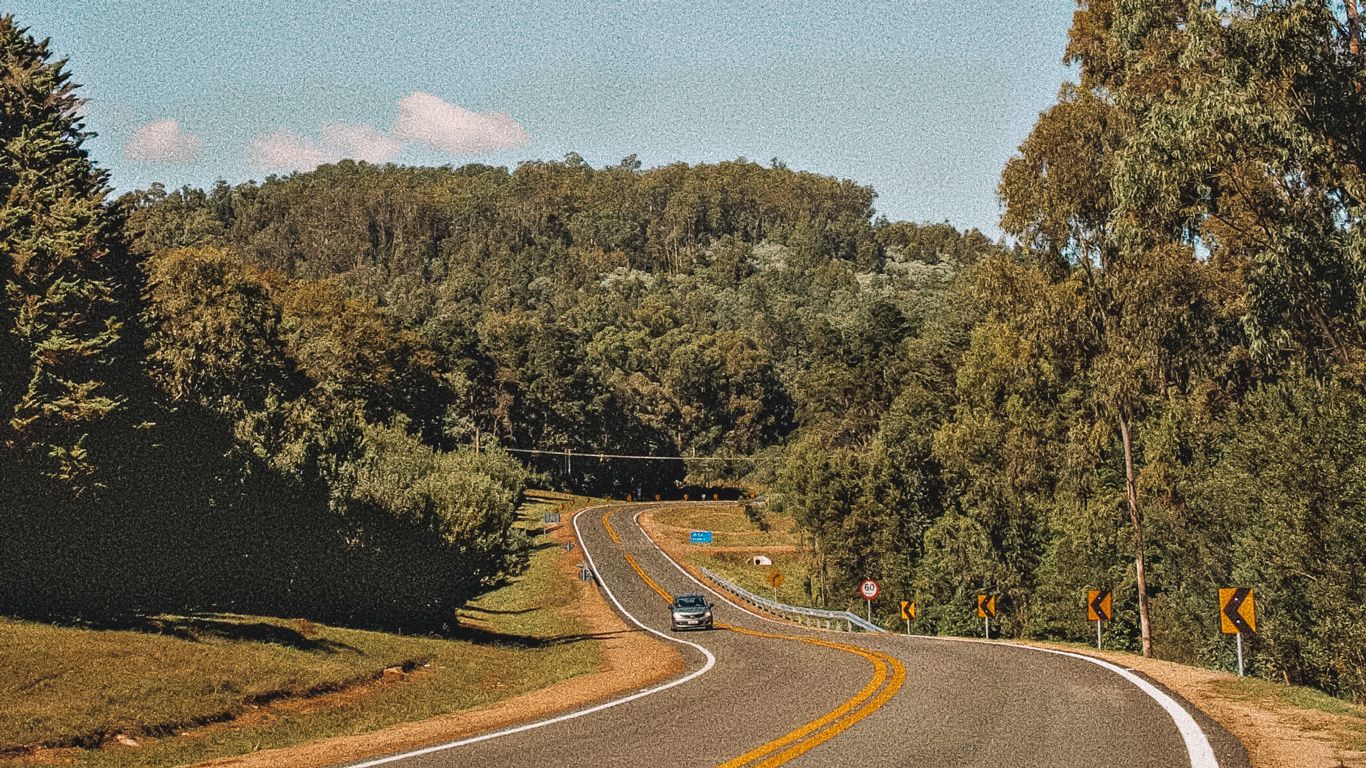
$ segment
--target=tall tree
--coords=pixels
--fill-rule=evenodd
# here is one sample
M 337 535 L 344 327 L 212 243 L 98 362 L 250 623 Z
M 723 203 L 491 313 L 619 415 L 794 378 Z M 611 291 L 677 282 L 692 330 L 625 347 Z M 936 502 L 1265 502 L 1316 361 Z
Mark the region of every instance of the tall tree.
M 1084 4 L 1075 14 L 1065 61 L 1080 65 L 1079 83 L 1065 85 L 1058 103 L 1045 112 L 1004 173 L 999 191 L 1007 207 L 1002 226 L 1025 241 L 1038 253 L 1040 266 L 1055 279 L 1074 287 L 1089 316 L 1083 345 L 1092 357 L 1085 367 L 1092 372 L 1091 409 L 1098 427 L 1116 431 L 1121 447 L 1125 503 L 1131 523 L 1142 649 L 1145 656 L 1152 656 L 1145 526 L 1138 481 L 1141 464 L 1137 431 L 1160 375 L 1160 339 L 1151 330 L 1164 324 L 1153 315 L 1164 303 L 1154 290 L 1170 280 L 1163 272 L 1181 258 L 1153 258 L 1157 243 L 1124 238 L 1116 225 L 1113 183 L 1119 151 L 1129 142 L 1148 102 L 1169 88 L 1178 30 L 1184 26 L 1185 3 L 1161 2 L 1138 7 L 1101 0 Z
M 81 103 L 62 61 L 54 61 L 46 41 L 38 42 L 10 16 L 0 17 L 0 282 L 0 440 L 19 459 L 78 493 L 95 483 L 96 458 L 89 455 L 89 436 L 119 405 L 118 395 L 109 388 L 111 350 L 121 335 L 119 261 L 124 258 L 116 227 L 106 208 L 106 175 L 94 167 L 83 145 L 87 136 L 79 117 Z

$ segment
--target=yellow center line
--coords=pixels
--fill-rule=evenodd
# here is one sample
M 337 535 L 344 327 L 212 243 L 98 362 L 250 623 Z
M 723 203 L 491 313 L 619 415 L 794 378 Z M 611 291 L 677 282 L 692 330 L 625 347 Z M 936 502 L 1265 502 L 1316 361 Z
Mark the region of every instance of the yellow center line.
M 624 553 L 625 559 L 630 566 L 648 586 L 667 602 L 672 603 L 673 599 L 672 595 L 666 591 L 647 575 L 632 556 L 628 553 Z
M 828 726 L 844 717 L 875 694 L 888 678 L 888 665 L 881 656 L 850 646 L 796 636 L 765 633 L 729 626 L 726 629 L 744 634 L 777 639 L 795 640 L 856 654 L 868 660 L 874 667 L 874 676 L 866 686 L 834 710 L 821 717 L 811 721 L 787 734 L 760 746 L 723 764 L 720 768 L 738 768 L 765 757 L 771 753 L 800 741 Z M 790 748 L 797 751 L 783 761 L 801 754 L 828 739 L 823 739 L 808 746 L 801 742 Z M 819 734 L 812 739 L 819 739 L 825 734 Z M 858 717 L 851 721 L 850 725 L 863 717 Z
M 806 740 L 794 745 L 758 764 L 757 768 L 771 768 L 782 765 L 839 735 L 886 704 L 903 686 L 906 675 L 904 667 L 895 657 L 883 655 L 893 668 L 892 680 L 878 696 L 859 710 L 849 715 L 842 720 Z
M 740 768 L 771 755 L 757 764 L 758 768 L 772 768 L 782 765 L 839 735 L 886 704 L 904 685 L 906 675 L 904 667 L 896 658 L 878 651 L 871 651 L 855 646 L 802 636 L 771 633 L 718 623 L 717 627 L 741 634 L 763 638 L 796 641 L 853 654 L 865 659 L 874 667 L 874 675 L 868 684 L 834 710 L 786 734 L 725 763 L 719 768 Z M 671 603 L 674 597 L 650 577 L 630 553 L 622 552 L 628 564 L 644 582 L 663 600 Z M 602 520 L 610 537 L 620 545 L 620 538 L 610 524 L 611 511 Z

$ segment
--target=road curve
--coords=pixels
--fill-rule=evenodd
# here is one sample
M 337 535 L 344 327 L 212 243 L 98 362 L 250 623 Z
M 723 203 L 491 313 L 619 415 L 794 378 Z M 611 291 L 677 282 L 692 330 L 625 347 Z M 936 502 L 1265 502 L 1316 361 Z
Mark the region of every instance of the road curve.
M 972 643 L 900 636 L 825 632 L 771 622 L 717 600 L 716 617 L 722 628 L 678 637 L 689 668 L 680 678 L 622 701 L 500 733 L 362 763 L 356 766 L 585 766 L 949 766 L 1119 768 L 1211 767 L 1193 760 L 1171 715 L 1131 680 L 1084 660 L 995 643 Z M 643 629 L 669 635 L 665 595 L 703 590 L 664 555 L 634 522 L 633 515 L 650 505 L 617 504 L 587 509 L 574 521 L 581 545 L 613 603 Z M 1238 741 L 1201 713 L 1184 704 L 1210 742 L 1218 768 L 1247 768 L 1247 756 Z

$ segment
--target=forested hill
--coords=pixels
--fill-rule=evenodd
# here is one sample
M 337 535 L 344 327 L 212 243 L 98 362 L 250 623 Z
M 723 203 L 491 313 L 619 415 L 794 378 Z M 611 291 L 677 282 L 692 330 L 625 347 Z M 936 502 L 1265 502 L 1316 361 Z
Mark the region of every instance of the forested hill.
M 777 461 L 681 462 L 696 454 L 777 458 L 796 431 L 846 446 L 864 446 L 883 429 L 883 415 L 907 384 L 945 396 L 972 321 L 958 300 L 966 267 L 1001 249 L 977 233 L 872 220 L 873 191 L 850 182 L 743 162 L 641 169 L 633 159 L 595 170 L 576 157 L 503 168 L 384 168 L 346 162 L 258 184 L 112 195 L 105 174 L 89 157 L 77 88 L 47 45 L 6 15 L 0 21 L 0 518 L 12 556 L 0 558 L 0 611 L 41 617 L 122 622 L 163 611 L 234 610 L 388 627 L 437 627 L 453 620 L 453 609 L 520 569 L 526 543 L 512 525 L 528 469 L 505 449 L 650 454 L 670 461 L 558 459 L 520 453 L 545 482 L 576 490 L 678 494 L 686 483 L 761 481 Z
M 265 182 L 167 193 L 159 189 L 125 198 L 138 248 L 156 264 L 204 260 L 227 265 L 290 308 L 309 301 L 314 322 L 340 322 L 315 305 L 322 295 L 379 307 L 386 327 L 410 337 L 426 356 L 434 388 L 404 411 L 429 442 L 444 447 L 496 443 L 517 448 L 673 456 L 755 454 L 784 442 L 798 425 L 822 423 L 851 444 L 868 439 L 908 370 L 906 345 L 943 321 L 940 304 L 962 268 L 1000 249 L 977 232 L 872 220 L 874 192 L 851 182 L 742 161 L 641 170 L 633 158 L 596 170 L 573 154 L 561 162 L 525 162 L 512 171 L 476 165 L 453 168 L 378 167 L 347 162 Z M 529 459 L 567 487 L 628 493 L 675 491 L 686 468 L 679 462 Z M 693 463 L 691 481 L 747 475 L 755 466 Z M 967 320 L 961 321 L 944 344 L 964 346 Z

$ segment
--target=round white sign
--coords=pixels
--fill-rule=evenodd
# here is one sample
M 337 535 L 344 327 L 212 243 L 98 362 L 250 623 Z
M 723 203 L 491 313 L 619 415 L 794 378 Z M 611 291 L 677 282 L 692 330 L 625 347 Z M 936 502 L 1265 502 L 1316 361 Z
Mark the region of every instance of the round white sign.
M 862 581 L 859 588 L 861 594 L 865 599 L 870 601 L 876 598 L 880 592 L 880 588 L 876 581 L 870 579 Z

